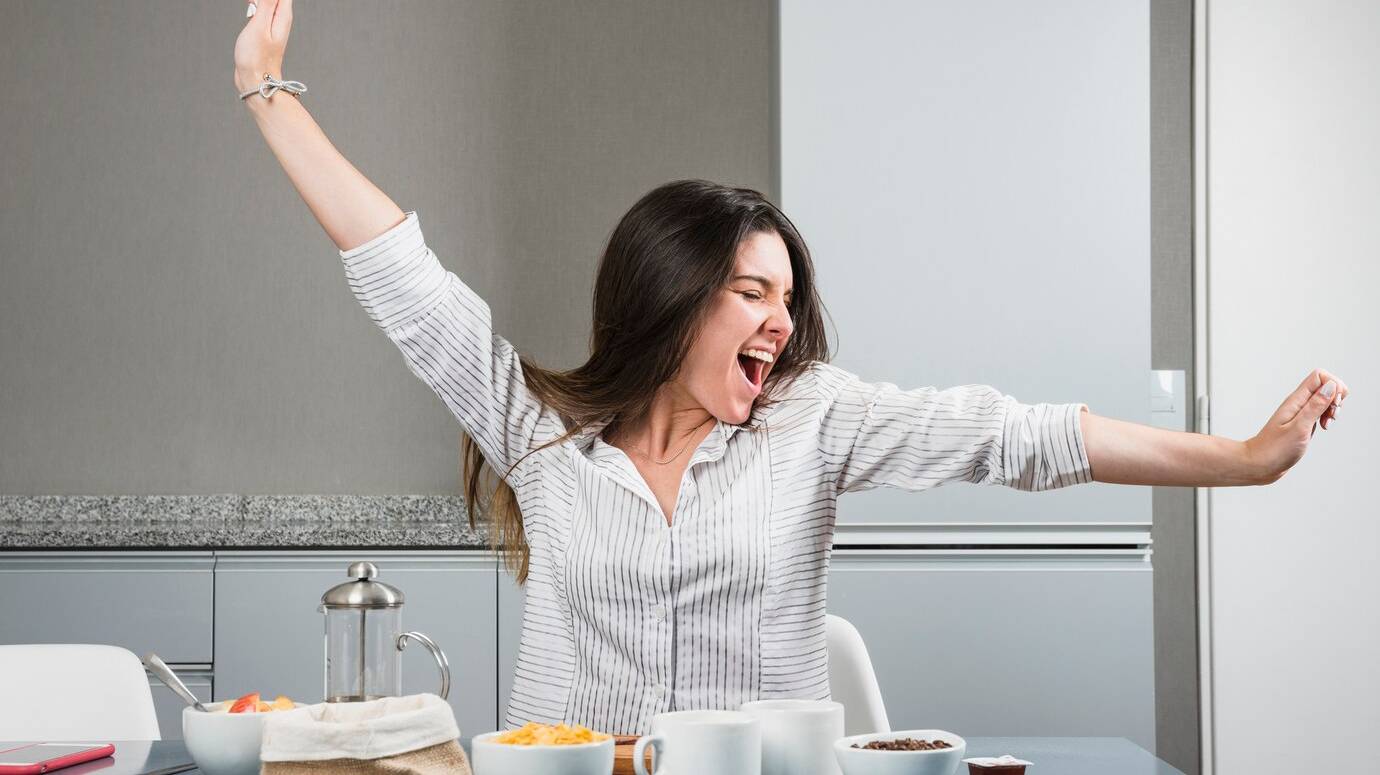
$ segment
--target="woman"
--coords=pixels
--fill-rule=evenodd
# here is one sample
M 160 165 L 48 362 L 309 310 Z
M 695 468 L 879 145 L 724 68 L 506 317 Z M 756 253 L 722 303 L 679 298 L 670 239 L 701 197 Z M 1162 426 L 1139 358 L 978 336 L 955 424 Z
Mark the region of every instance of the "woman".
M 918 491 L 956 480 L 1038 491 L 1091 481 L 1188 486 L 1264 484 L 1277 480 L 1304 454 L 1316 421 L 1328 428 L 1348 392 L 1344 383 L 1320 369 L 1308 375 L 1254 438 L 1245 442 L 1164 430 L 1098 417 L 1081 404 L 1025 405 L 984 385 L 905 391 L 831 367 L 808 248 L 788 219 L 757 192 L 700 181 L 678 181 L 649 192 L 627 212 L 610 237 L 596 280 L 591 354 L 584 365 L 564 373 L 527 363 L 491 330 L 488 306 L 427 249 L 416 212 L 404 212 L 340 156 L 293 95 L 245 100 L 275 155 L 340 252 L 353 292 L 419 376 L 442 398 L 465 430 L 465 478 L 472 518 L 486 496 L 497 544 L 528 590 L 507 724 L 566 721 L 616 733 L 642 733 L 658 711 L 731 706 L 756 698 L 829 696 L 824 638 L 825 585 L 838 493 L 886 485 Z M 292 0 L 264 0 L 236 42 L 235 84 L 242 93 L 281 73 L 291 22 Z

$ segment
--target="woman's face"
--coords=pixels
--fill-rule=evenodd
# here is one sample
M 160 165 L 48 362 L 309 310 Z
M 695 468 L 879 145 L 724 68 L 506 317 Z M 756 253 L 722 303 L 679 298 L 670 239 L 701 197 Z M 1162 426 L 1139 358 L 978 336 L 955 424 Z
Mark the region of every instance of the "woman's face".
M 735 255 L 735 268 L 726 286 L 720 290 L 701 332 L 691 348 L 675 381 L 677 387 L 712 415 L 725 422 L 738 425 L 746 420 L 773 364 L 761 358 L 747 355 L 748 350 L 772 360 L 780 354 L 793 330 L 789 309 L 793 280 L 788 250 L 782 238 L 774 232 L 754 232 L 741 242 Z

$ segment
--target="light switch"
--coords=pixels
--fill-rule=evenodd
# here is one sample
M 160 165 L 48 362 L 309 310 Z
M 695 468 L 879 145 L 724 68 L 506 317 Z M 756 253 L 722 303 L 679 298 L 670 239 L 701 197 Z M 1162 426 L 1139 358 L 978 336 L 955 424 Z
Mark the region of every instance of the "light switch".
M 1187 430 L 1185 370 L 1151 370 L 1150 375 L 1150 424 L 1154 426 L 1179 431 Z

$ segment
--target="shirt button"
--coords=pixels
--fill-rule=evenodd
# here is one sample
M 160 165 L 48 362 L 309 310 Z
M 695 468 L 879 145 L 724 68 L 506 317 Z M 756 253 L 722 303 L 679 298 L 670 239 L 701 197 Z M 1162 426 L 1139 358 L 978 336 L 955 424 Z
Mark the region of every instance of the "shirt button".
M 652 693 L 655 698 L 659 700 L 665 698 L 667 691 L 665 686 L 661 684 L 654 684 L 652 687 Z
M 667 610 L 665 606 L 660 604 L 658 604 L 652 607 L 652 616 L 656 621 L 661 622 L 665 620 L 667 615 Z

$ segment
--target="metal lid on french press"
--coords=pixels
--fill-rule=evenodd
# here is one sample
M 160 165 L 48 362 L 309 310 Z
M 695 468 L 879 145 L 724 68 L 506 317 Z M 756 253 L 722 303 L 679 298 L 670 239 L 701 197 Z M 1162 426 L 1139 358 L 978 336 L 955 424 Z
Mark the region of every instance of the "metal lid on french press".
M 328 590 L 322 597 L 321 603 L 324 608 L 361 608 L 366 609 L 399 607 L 405 603 L 405 597 L 400 590 L 385 583 L 377 581 L 378 569 L 372 562 L 352 562 L 346 573 L 352 580 L 337 585 Z

